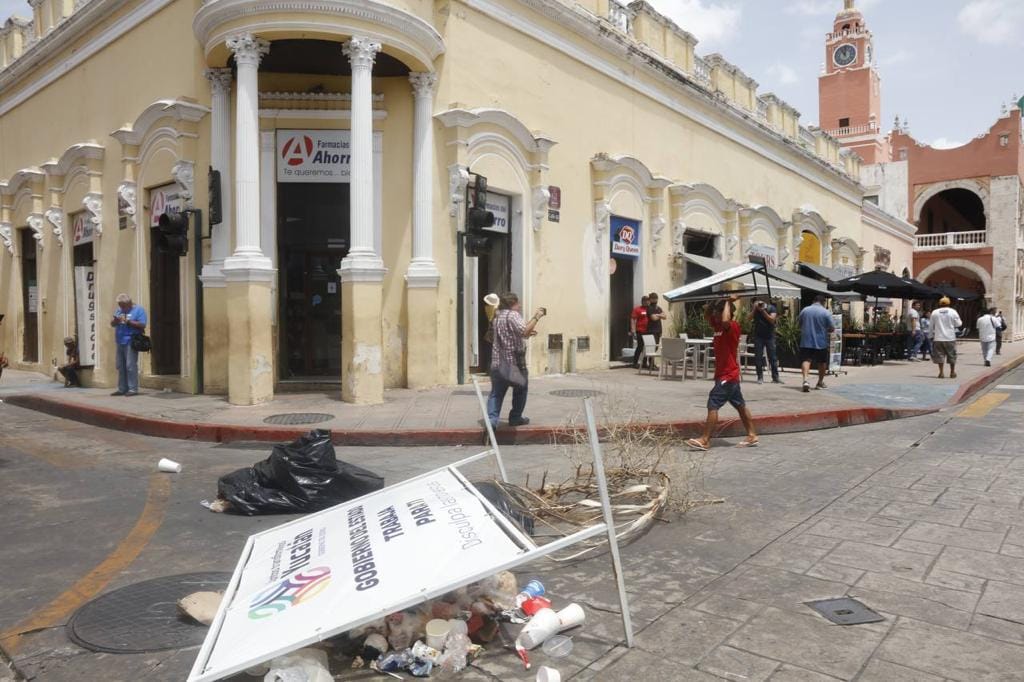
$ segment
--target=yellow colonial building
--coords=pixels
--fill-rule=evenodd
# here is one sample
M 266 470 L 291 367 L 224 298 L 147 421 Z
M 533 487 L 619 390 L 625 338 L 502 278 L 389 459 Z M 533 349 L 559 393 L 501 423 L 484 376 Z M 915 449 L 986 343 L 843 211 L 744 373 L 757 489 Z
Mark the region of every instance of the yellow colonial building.
M 447 385 L 486 364 L 484 294 L 516 290 L 527 308 L 549 309 L 528 356 L 534 374 L 603 367 L 619 355 L 631 308 L 645 291 L 666 291 L 684 281 L 687 252 L 737 263 L 756 253 L 790 270 L 803 263 L 854 272 L 880 265 L 897 272 L 911 265 L 914 227 L 864 202 L 859 159 L 821 131 L 801 127 L 798 113 L 719 55 L 697 56 L 695 38 L 641 1 L 626 5 L 597 0 L 29 0 L 30 19 L 10 18 L 0 30 L 0 309 L 0 346 L 15 367 L 53 373 L 67 334 L 80 339 L 86 384 L 114 386 L 114 342 L 107 324 L 117 293 L 126 292 L 149 312 L 153 351 L 142 358 L 142 386 L 226 394 L 237 405 L 263 402 L 294 385 L 337 383 L 348 402 L 381 402 L 386 387 Z M 486 177 L 495 223 L 463 251 L 467 204 L 478 175 Z M 187 254 L 161 248 L 160 216 L 193 209 Z M 220 222 L 210 223 L 211 170 L 219 172 Z

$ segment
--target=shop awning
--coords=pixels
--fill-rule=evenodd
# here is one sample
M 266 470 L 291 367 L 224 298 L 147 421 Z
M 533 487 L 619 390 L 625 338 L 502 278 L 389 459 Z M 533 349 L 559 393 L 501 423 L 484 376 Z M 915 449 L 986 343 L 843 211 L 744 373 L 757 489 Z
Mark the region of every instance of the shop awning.
M 849 273 L 845 273 L 837 269 L 822 265 L 801 262 L 797 262 L 797 264 L 803 274 L 822 279 L 829 282 L 833 282 L 845 279 L 851 275 Z
M 835 292 L 829 290 L 826 283 L 791 271 L 769 267 L 768 272 L 773 280 L 780 280 L 803 289 L 827 296 L 839 301 L 857 301 L 861 300 L 861 295 L 849 292 Z

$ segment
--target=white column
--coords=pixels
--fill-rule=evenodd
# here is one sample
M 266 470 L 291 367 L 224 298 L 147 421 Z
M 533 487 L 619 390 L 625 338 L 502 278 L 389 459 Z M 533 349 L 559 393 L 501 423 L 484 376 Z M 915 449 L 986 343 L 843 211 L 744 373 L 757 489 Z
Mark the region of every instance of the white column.
M 211 167 L 221 173 L 221 206 L 222 220 L 220 224 L 212 229 L 210 261 L 204 265 L 201 278 L 205 287 L 223 286 L 223 263 L 230 253 L 230 231 L 232 227 L 232 212 L 234 187 L 231 182 L 231 119 L 230 95 L 232 78 L 231 69 L 227 68 L 206 69 L 204 75 L 210 81 L 211 91 Z
M 269 43 L 250 34 L 238 34 L 227 39 L 226 44 L 234 53 L 237 70 L 235 149 L 235 227 L 236 243 L 234 254 L 225 260 L 225 270 L 268 271 L 272 269 L 271 261 L 260 250 L 259 135 L 258 92 L 258 67 L 262 56 L 269 51 Z
M 343 46 L 343 53 L 349 58 L 351 65 L 351 133 L 350 220 L 350 249 L 339 270 L 342 281 L 382 281 L 384 273 L 383 262 L 374 247 L 374 173 L 373 164 L 372 89 L 371 72 L 375 57 L 381 48 L 381 44 L 366 37 L 355 36 Z
M 437 76 L 432 73 L 413 73 L 409 76 L 414 96 L 413 168 L 412 258 L 406 276 L 407 286 L 415 288 L 431 288 L 437 286 L 440 274 L 433 257 L 432 237 L 433 233 L 434 149 L 433 126 L 433 99 Z

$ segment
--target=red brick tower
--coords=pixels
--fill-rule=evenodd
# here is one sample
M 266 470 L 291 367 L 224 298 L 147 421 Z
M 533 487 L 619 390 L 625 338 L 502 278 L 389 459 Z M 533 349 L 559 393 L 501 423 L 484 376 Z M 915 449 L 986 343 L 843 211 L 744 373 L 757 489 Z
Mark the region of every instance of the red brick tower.
M 886 141 L 881 132 L 880 78 L 873 64 L 872 34 L 867 28 L 861 12 L 854 7 L 854 0 L 844 0 L 845 7 L 835 18 L 833 29 L 825 38 L 825 71 L 819 78 L 819 127 L 840 141 L 842 146 L 854 150 L 869 164 L 887 161 L 889 155 Z

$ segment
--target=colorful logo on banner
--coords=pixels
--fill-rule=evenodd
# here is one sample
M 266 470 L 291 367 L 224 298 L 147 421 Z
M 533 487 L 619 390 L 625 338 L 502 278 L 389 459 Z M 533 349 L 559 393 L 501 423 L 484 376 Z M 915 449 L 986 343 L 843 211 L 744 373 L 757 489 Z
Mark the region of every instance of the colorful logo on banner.
M 94 241 L 95 235 L 95 226 L 91 219 L 85 212 L 78 212 L 72 218 L 72 243 L 76 246 Z
M 298 166 L 307 163 L 313 152 L 313 141 L 311 137 L 307 135 L 290 137 L 284 144 L 281 152 L 281 156 L 284 162 L 290 166 Z
M 638 258 L 640 254 L 640 226 L 639 222 L 616 217 L 611 217 L 611 254 L 617 257 Z
M 325 589 L 330 584 L 331 572 L 330 567 L 322 566 L 294 574 L 285 578 L 278 583 L 265 590 L 251 600 L 249 614 L 250 619 L 257 620 L 270 617 L 292 606 L 296 606 L 310 600 Z

